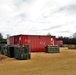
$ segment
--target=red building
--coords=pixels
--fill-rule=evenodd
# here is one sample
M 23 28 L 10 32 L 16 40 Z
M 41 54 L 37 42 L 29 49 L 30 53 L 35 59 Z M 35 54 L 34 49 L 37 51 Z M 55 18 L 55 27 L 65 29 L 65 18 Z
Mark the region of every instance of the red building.
M 57 40 L 56 43 L 57 45 L 62 46 L 63 45 L 63 41 L 61 40 Z
M 9 37 L 9 43 L 12 44 L 17 45 L 15 44 L 20 44 L 24 45 L 25 44 L 29 44 L 30 46 L 31 51 L 34 52 L 44 52 L 45 50 L 45 46 L 48 45 L 56 45 L 56 40 L 55 36 L 51 36 L 39 35 L 17 35 Z

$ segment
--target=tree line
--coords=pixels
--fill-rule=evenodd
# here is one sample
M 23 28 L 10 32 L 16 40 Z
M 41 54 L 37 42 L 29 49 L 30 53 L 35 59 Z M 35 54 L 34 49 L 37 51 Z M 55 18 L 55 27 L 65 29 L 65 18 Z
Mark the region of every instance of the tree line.
M 60 36 L 55 39 L 57 40 L 62 40 L 63 42 L 63 44 L 76 44 L 76 33 L 72 34 L 74 35 L 70 35 L 73 37 L 66 37 Z M 49 33 L 47 35 L 53 36 Z
M 73 37 L 65 37 L 61 36 L 55 39 L 58 40 L 62 40 L 63 42 L 63 44 L 76 44 L 76 33 L 75 33 L 71 36 Z M 7 41 L 7 40 L 3 38 L 2 33 L 0 33 L 0 44 L 1 42 L 6 43 Z M 50 33 L 46 34 L 51 36 L 51 34 Z
M 66 37 L 59 37 L 55 39 L 60 40 L 64 41 L 63 42 L 63 44 L 76 44 L 76 38 L 72 38 Z
M 76 33 L 75 33 L 71 36 L 73 37 L 65 37 L 61 36 L 55 39 L 59 40 L 62 40 L 63 42 L 63 44 L 76 44 Z
M 2 33 L 0 33 L 0 45 L 2 43 L 6 44 L 7 43 L 7 39 L 4 39 L 2 35 Z

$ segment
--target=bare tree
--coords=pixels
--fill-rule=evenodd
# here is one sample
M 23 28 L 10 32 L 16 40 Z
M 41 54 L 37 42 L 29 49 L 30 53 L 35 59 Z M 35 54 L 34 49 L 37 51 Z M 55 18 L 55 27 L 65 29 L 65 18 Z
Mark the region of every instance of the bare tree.
M 46 34 L 49 36 L 51 36 L 51 34 L 49 33 Z
M 2 33 L 0 33 L 0 39 L 3 39 Z
M 76 33 L 74 33 L 73 36 L 73 38 L 76 38 Z

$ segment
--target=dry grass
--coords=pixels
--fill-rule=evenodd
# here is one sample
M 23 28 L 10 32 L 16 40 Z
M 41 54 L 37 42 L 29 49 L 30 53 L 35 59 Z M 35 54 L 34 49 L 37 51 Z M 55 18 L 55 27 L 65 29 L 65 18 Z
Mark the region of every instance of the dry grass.
M 60 53 L 41 53 L 43 52 L 37 53 L 31 53 L 31 60 L 17 60 L 13 59 L 0 55 L 0 57 L 2 57 L 4 58 L 0 60 L 0 75 L 76 75 L 76 50 L 70 50 L 67 48 L 61 48 L 60 51 Z
M 76 49 L 76 45 L 68 45 L 68 49 Z

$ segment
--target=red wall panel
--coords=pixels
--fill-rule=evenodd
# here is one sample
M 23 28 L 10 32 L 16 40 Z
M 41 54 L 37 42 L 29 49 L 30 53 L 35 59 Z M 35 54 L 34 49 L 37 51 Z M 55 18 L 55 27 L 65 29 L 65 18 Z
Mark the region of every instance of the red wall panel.
M 57 40 L 56 43 L 58 45 L 62 45 L 63 43 L 63 41 L 61 40 Z
M 13 38 L 14 37 L 14 41 L 16 41 L 14 43 L 12 42 L 14 44 L 24 44 L 22 45 L 26 44 L 29 44 L 30 46 L 31 51 L 34 52 L 44 52 L 45 50 L 45 46 L 48 45 L 55 45 L 56 44 L 56 40 L 55 36 L 45 36 L 31 35 L 17 35 L 17 36 L 12 36 L 12 40 Z
M 15 40 L 14 44 L 19 44 L 20 43 L 19 36 L 14 36 L 14 42 Z
M 9 38 L 9 42 L 10 44 L 14 44 L 14 36 L 13 36 Z

